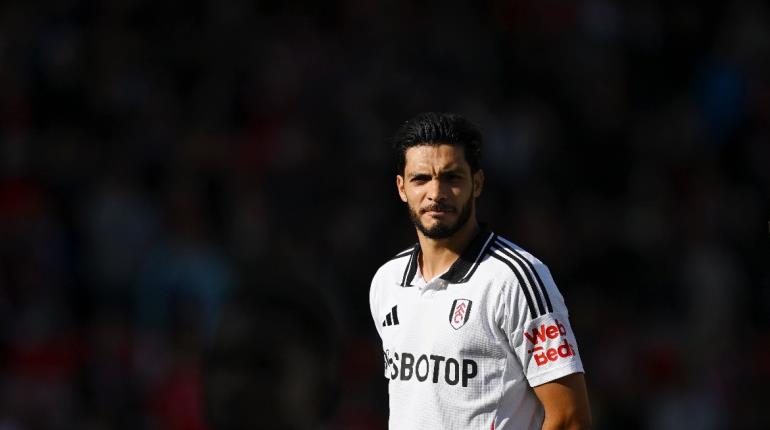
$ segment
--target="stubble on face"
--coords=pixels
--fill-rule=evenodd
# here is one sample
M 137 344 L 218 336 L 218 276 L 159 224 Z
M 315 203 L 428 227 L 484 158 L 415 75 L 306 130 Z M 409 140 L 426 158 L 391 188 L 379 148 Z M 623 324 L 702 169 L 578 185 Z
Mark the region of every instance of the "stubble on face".
M 415 208 L 407 204 L 410 218 L 417 229 L 426 237 L 434 240 L 445 239 L 451 237 L 465 226 L 469 220 L 474 208 L 474 196 L 470 195 L 468 199 L 461 208 L 458 216 L 454 223 L 447 224 L 439 219 L 432 227 L 427 226 L 421 221 L 421 217 L 425 212 L 436 211 L 455 212 L 457 209 L 451 206 L 438 203 L 425 208 Z

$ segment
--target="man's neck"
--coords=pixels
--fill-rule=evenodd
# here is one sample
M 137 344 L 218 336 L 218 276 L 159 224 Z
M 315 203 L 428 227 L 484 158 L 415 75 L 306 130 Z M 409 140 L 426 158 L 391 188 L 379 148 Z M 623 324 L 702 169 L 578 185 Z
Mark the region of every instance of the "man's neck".
M 436 276 L 446 271 L 459 257 L 480 230 L 478 223 L 473 216 L 462 228 L 449 238 L 443 239 L 432 239 L 425 236 L 418 230 L 418 235 L 421 251 L 419 258 L 421 272 L 423 279 L 430 281 Z

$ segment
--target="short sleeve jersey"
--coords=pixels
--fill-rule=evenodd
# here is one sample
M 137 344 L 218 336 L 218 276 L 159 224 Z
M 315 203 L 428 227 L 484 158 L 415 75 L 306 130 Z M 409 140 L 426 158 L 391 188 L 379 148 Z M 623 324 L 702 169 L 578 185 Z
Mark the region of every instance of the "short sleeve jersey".
M 444 273 L 429 281 L 422 279 L 418 265 L 419 244 L 398 254 L 379 268 L 372 281 L 370 292 L 370 310 L 383 345 L 384 376 L 389 380 L 389 428 L 395 430 L 424 429 L 495 429 L 499 430 L 540 429 L 545 411 L 531 388 L 573 373 L 584 372 L 564 301 L 545 265 L 520 247 L 490 231 L 482 231 L 473 240 L 454 264 Z

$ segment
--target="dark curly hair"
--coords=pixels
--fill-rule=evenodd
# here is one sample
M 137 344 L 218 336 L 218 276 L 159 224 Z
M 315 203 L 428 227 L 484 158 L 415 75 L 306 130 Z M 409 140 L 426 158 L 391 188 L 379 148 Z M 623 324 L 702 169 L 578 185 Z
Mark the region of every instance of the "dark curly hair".
M 445 113 L 425 112 L 418 115 L 402 124 L 396 132 L 393 138 L 393 147 L 396 154 L 398 174 L 403 174 L 406 160 L 405 153 L 411 147 L 425 145 L 437 145 L 444 144 L 457 145 L 463 147 L 465 157 L 474 173 L 479 170 L 482 139 L 481 133 L 475 125 L 460 115 Z

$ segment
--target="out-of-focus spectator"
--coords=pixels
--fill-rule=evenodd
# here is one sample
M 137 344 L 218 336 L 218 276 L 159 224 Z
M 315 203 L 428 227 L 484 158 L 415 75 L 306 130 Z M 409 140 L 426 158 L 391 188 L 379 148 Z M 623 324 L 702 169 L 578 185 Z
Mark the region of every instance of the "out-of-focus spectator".
M 336 367 L 338 356 L 337 322 L 332 310 L 319 294 L 288 277 L 281 277 L 250 288 L 242 288 L 226 309 L 214 341 L 208 351 L 204 365 L 204 387 L 208 422 L 214 429 L 287 429 L 322 428 L 323 423 L 328 421 L 335 405 L 338 387 Z

